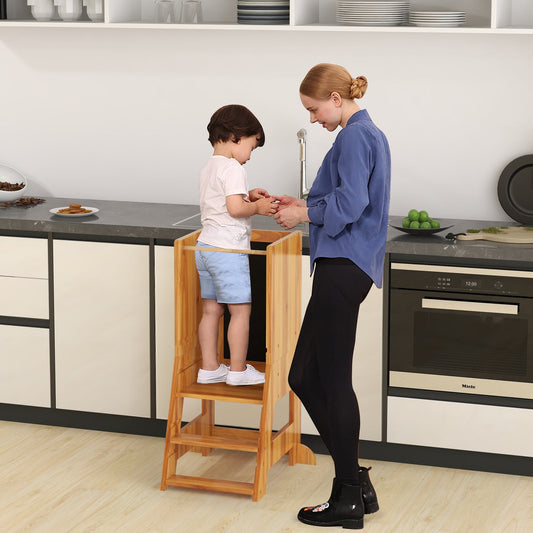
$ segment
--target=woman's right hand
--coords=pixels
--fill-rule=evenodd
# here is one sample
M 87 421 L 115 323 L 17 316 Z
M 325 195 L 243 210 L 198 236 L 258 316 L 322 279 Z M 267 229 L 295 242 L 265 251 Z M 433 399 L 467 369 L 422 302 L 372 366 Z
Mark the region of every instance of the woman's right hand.
M 279 211 L 288 207 L 296 206 L 299 207 L 306 207 L 306 203 L 305 200 L 287 195 L 283 195 L 279 196 L 270 196 L 278 202 L 278 211 Z

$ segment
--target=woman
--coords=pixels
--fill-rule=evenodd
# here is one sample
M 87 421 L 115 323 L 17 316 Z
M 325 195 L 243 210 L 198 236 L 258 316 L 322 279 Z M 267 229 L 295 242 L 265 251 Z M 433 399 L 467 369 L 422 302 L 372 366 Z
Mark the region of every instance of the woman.
M 318 64 L 309 71 L 300 86 L 300 97 L 303 105 L 309 111 L 311 124 L 317 122 L 332 133 L 338 126 L 342 128 L 319 170 L 306 202 L 289 196 L 280 196 L 278 212 L 274 216 L 283 228 L 289 229 L 302 222 L 309 222 L 311 267 L 315 269 L 312 292 L 300 333 L 289 376 L 290 386 L 301 400 L 317 428 L 334 461 L 335 473 L 331 495 L 327 503 L 301 509 L 297 518 L 306 524 L 362 529 L 364 514 L 379 510 L 377 498 L 366 469 L 358 465 L 358 450 L 360 419 L 357 401 L 352 384 L 352 363 L 359 306 L 363 302 L 373 283 L 381 287 L 387 228 L 390 184 L 390 152 L 386 137 L 373 123 L 367 111 L 360 108 L 353 99 L 363 97 L 368 81 L 362 76 L 353 79 L 345 68 L 331 64 Z

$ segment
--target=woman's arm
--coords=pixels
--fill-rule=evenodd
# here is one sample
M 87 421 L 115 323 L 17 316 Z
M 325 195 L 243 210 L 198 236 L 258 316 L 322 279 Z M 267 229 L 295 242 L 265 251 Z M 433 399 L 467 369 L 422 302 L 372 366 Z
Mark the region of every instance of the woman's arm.
M 350 130 L 340 138 L 339 154 L 336 167 L 338 175 L 338 184 L 331 193 L 326 195 L 316 204 L 309 207 L 308 213 L 311 223 L 318 225 L 323 225 L 328 235 L 334 237 L 341 233 L 347 225 L 357 221 L 369 203 L 368 186 L 373 167 L 372 156 L 372 150 L 367 137 L 358 130 Z

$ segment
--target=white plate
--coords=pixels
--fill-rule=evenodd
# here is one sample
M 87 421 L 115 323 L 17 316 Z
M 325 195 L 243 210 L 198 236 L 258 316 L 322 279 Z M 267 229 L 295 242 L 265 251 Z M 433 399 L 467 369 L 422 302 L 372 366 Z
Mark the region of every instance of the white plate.
M 80 206 L 84 209 L 91 210 L 91 212 L 89 213 L 70 214 L 66 213 L 59 213 L 60 208 L 61 209 L 68 209 L 68 206 L 64 206 L 66 207 L 61 207 L 50 209 L 51 213 L 57 216 L 68 217 L 85 217 L 93 215 L 100 211 L 98 210 L 100 209 L 96 208 L 87 206 Z

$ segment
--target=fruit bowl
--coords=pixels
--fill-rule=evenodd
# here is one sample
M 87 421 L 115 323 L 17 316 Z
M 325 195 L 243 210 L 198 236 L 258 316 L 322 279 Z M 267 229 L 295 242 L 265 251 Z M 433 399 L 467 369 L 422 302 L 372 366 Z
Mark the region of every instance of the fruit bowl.
M 400 226 L 392 225 L 390 226 L 407 234 L 416 235 L 429 235 L 437 233 L 450 228 L 453 226 L 448 226 L 436 228 L 408 228 Z
M 27 182 L 25 178 L 21 173 L 14 169 L 5 165 L 0 165 L 0 182 L 12 184 L 24 184 L 23 188 L 15 190 L 4 190 L 0 189 L 0 203 L 11 202 L 15 202 L 21 198 L 25 193 L 27 189 Z

